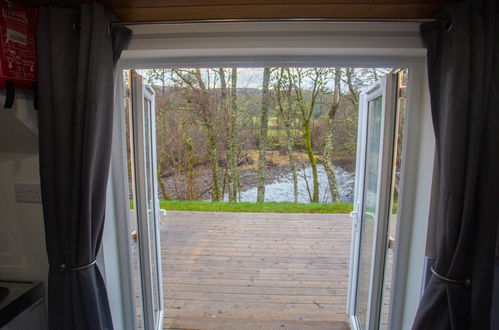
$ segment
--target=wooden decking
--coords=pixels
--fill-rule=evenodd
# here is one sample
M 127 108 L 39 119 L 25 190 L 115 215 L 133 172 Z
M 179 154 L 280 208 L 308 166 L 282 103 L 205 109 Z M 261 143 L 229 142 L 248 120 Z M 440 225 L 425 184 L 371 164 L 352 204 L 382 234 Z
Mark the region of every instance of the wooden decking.
M 162 219 L 161 230 L 161 248 L 162 252 L 165 314 L 164 328 L 203 329 L 347 329 L 346 303 L 350 247 L 351 221 L 348 215 L 326 214 L 270 214 L 187 212 L 169 211 Z

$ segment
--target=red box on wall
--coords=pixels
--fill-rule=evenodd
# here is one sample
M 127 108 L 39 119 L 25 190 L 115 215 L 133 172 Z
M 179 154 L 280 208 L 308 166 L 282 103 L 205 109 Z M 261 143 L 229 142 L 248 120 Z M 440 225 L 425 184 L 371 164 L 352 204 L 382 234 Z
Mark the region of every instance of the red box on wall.
M 30 89 L 33 87 L 33 83 L 37 81 L 36 33 L 38 17 L 38 9 L 29 7 L 7 0 L 0 0 L 0 88 L 5 88 L 8 80 L 14 83 L 15 88 Z

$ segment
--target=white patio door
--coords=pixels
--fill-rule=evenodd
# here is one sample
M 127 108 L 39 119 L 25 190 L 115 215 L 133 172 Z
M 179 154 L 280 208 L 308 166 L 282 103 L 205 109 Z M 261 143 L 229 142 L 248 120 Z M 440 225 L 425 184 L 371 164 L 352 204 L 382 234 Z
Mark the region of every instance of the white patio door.
M 351 214 L 353 222 L 348 312 L 353 329 L 379 329 L 382 297 L 383 276 L 388 235 L 388 223 L 391 207 L 391 197 L 393 173 L 394 145 L 396 130 L 397 96 L 398 74 L 394 73 L 385 76 L 360 95 L 359 119 L 354 210 Z
M 133 145 L 132 165 L 136 207 L 137 225 L 137 242 L 139 253 L 140 278 L 142 305 L 142 322 L 146 330 L 156 330 L 162 328 L 163 318 L 163 296 L 160 249 L 160 210 L 159 206 L 156 155 L 155 112 L 155 105 L 154 90 L 144 82 L 143 77 L 132 70 L 129 77 L 131 85 L 131 134 Z

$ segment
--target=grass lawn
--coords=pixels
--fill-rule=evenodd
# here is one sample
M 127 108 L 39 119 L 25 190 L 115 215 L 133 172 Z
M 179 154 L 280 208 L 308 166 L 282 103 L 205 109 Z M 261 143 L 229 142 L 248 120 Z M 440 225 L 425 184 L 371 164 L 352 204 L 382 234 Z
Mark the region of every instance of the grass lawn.
M 266 202 L 262 203 L 240 202 L 220 202 L 198 201 L 167 201 L 160 201 L 161 208 L 166 210 L 189 211 L 229 212 L 241 212 L 264 213 L 344 213 L 348 213 L 352 211 L 352 203 L 301 203 L 279 202 Z

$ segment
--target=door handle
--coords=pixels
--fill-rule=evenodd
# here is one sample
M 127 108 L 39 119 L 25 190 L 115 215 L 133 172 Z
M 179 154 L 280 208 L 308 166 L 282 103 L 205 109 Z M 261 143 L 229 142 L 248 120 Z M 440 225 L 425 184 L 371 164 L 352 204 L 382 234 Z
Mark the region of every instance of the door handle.
M 357 218 L 358 212 L 354 210 L 350 212 L 349 215 L 352 218 L 353 222 L 353 227 L 356 232 L 357 229 L 357 220 L 358 220 Z
M 388 245 L 387 243 L 388 249 L 389 249 L 393 250 L 394 248 L 395 242 L 395 238 L 391 236 L 389 236 L 388 241 Z

